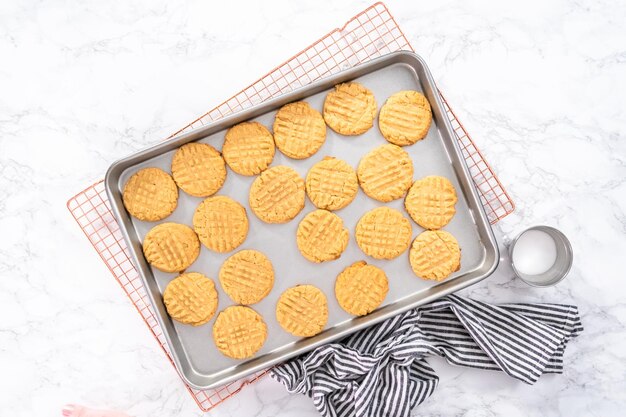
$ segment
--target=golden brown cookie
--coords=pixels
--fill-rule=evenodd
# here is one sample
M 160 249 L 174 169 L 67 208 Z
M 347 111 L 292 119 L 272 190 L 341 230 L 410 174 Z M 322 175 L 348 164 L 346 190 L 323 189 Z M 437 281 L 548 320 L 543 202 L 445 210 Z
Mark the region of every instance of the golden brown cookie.
M 242 306 L 232 306 L 226 308 L 218 314 L 213 329 L 213 338 L 217 348 L 223 354 L 228 357 L 236 359 L 245 359 L 253 356 L 263 345 L 267 337 L 267 327 L 260 314 L 248 307 Z
M 338 275 L 335 285 L 335 295 L 342 309 L 351 314 L 359 316 L 365 315 L 376 309 L 383 301 L 388 291 L 388 280 L 386 275 L 383 270 L 373 265 L 369 265 L 364 261 L 359 261 L 347 267 Z
M 298 226 L 296 238 L 298 247 L 302 255 L 311 262 L 318 263 L 339 258 L 346 248 L 349 240 L 349 232 L 344 226 L 343 221 L 340 217 L 330 211 L 318 209 L 306 215 L 301 221 Z
M 177 207 L 178 194 L 178 190 L 174 181 L 170 175 L 158 168 L 145 168 L 132 175 L 125 185 L 123 191 L 123 202 L 126 209 L 132 216 L 144 221 L 156 221 L 164 219 L 172 213 Z
M 353 201 L 357 194 L 358 190 L 358 180 L 355 170 L 346 162 L 340 159 L 326 156 L 323 160 L 313 165 L 307 174 L 305 184 L 307 194 L 315 206 L 321 209 L 332 210 L 338 210 L 345 207 Z
M 460 261 L 461 255 L 458 243 L 454 236 L 445 231 L 438 230 L 436 231 L 425 231 L 418 235 L 413 242 L 409 255 L 410 264 L 415 274 L 419 277 L 425 279 L 440 281 L 444 279 L 454 272 L 460 270 Z
M 426 97 L 417 91 L 408 90 L 398 92 L 389 97 L 381 109 L 379 115 L 379 127 L 382 134 L 389 142 L 401 146 L 411 145 L 422 139 L 427 135 L 432 119 L 432 113 L 430 105 Z
M 368 212 L 358 221 L 355 234 L 356 240 L 358 245 L 365 254 L 377 259 L 394 259 L 407 249 L 410 243 L 412 232 L 412 228 L 409 219 L 403 216 L 401 212 L 392 208 L 386 207 L 379 207 Z
M 284 330 L 296 336 L 305 337 L 313 336 L 321 332 L 328 320 L 328 307 L 326 297 L 321 290 L 311 285 L 299 285 L 288 289 L 279 298 L 276 308 L 276 317 L 279 323 Z
M 270 293 L 274 283 L 274 272 L 272 264 L 268 258 L 261 252 L 254 250 L 242 250 L 229 257 L 223 264 L 219 272 L 219 279 L 223 289 L 232 300 L 239 304 L 247 305 L 257 303 Z
M 234 126 L 227 131 L 222 149 L 223 156 L 229 167 L 236 173 L 249 176 L 258 174 L 268 168 L 274 158 L 275 150 L 275 146 L 273 136 L 266 127 L 257 122 L 245 122 Z
M 200 273 L 192 272 L 180 275 L 168 283 L 163 294 L 163 299 L 169 315 L 174 319 L 182 323 L 197 326 L 204 324 L 212 318 L 217 308 L 218 302 L 218 295 L 213 281 Z
M 236 248 L 243 243 L 246 238 L 249 226 L 245 208 L 240 204 L 231 198 L 224 196 L 215 196 L 205 199 L 197 208 L 193 217 L 193 226 L 201 242 L 208 248 L 217 252 L 228 252 Z
M 335 90 L 328 93 L 325 100 L 323 110 L 323 115 L 324 119 L 330 128 L 340 134 L 347 135 L 358 135 L 364 133 L 372 127 L 376 114 L 377 108 L 377 104 L 373 93 L 362 85 L 356 82 L 351 82 L 340 84 L 335 86 Z
M 189 143 L 180 147 L 174 154 L 171 165 L 172 175 L 177 185 L 188 194 L 198 197 L 206 197 L 215 194 L 222 186 L 226 178 L 226 170 L 225 163 L 220 153 L 210 145 L 203 143 Z
M 267 223 L 285 223 L 291 220 L 303 209 L 305 201 L 305 188 L 304 181 L 294 169 L 284 166 L 275 166 L 263 172 L 260 176 L 256 178 L 251 187 L 249 195 L 249 205 L 253 212 L 263 221 Z
M 318 111 L 314 109 L 305 101 L 291 103 L 284 106 L 277 112 L 273 126 L 275 144 L 282 153 L 291 158 L 296 159 L 304 159 L 309 157 L 318 151 L 325 141 L 326 137 L 326 125 L 322 116 Z
M 190 227 L 181 224 L 168 222 L 160 224 L 152 228 L 146 235 L 143 242 L 143 252 L 147 261 L 154 267 L 165 272 L 179 272 L 183 271 L 191 265 L 197 258 L 200 252 L 200 243 L 196 234 Z
M 447 178 L 439 176 L 428 176 L 419 180 L 415 181 L 409 190 L 405 199 L 405 208 L 413 220 L 419 225 L 427 229 L 438 229 L 448 224 L 456 212 L 455 205 L 458 199 L 454 186 Z
M 407 152 L 398 146 L 391 144 L 386 144 L 378 147 L 366 154 L 361 160 L 357 169 L 357 176 L 362 189 L 368 196 L 382 202 L 388 202 L 402 197 L 407 191 L 411 185 L 413 177 L 413 164 Z

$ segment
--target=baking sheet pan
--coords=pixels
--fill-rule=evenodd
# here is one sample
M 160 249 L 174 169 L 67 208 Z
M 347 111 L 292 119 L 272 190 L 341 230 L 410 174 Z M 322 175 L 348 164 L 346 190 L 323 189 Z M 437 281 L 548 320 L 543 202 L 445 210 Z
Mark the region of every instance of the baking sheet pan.
M 390 54 L 316 82 L 297 90 L 139 152 L 114 163 L 107 173 L 105 184 L 113 210 L 154 307 L 177 366 L 183 377 L 192 386 L 199 389 L 214 388 L 290 358 L 404 311 L 475 283 L 487 277 L 497 266 L 499 254 L 490 226 L 452 130 L 433 80 L 423 60 L 412 52 L 398 52 Z M 271 129 L 275 113 L 283 104 L 303 99 L 321 112 L 325 95 L 336 84 L 354 79 L 372 90 L 380 107 L 388 97 L 397 91 L 411 89 L 424 92 L 433 108 L 433 123 L 426 138 L 412 146 L 404 147 L 414 161 L 415 180 L 427 175 L 441 175 L 450 179 L 458 191 L 457 213 L 445 229 L 457 238 L 462 250 L 461 269 L 442 283 L 421 280 L 412 273 L 408 260 L 408 251 L 393 261 L 375 260 L 361 253 L 354 239 L 356 221 L 367 211 L 384 204 L 404 211 L 402 199 L 383 204 L 368 197 L 360 190 L 355 200 L 347 207 L 336 212 L 343 220 L 351 235 L 348 248 L 338 260 L 317 264 L 310 263 L 299 253 L 295 241 L 296 229 L 300 220 L 315 208 L 307 198 L 304 210 L 290 223 L 279 225 L 264 224 L 248 207 L 248 190 L 255 177 L 243 177 L 229 170 L 226 182 L 218 194 L 231 196 L 246 207 L 251 229 L 246 240 L 236 251 L 218 255 L 202 246 L 200 258 L 187 270 L 201 272 L 215 280 L 219 295 L 219 312 L 233 303 L 221 289 L 217 280 L 219 268 L 226 258 L 241 249 L 259 249 L 272 260 L 276 276 L 274 288 L 266 298 L 252 307 L 263 316 L 268 326 L 268 338 L 262 349 L 252 359 L 241 361 L 228 358 L 217 351 L 212 339 L 211 332 L 215 317 L 207 324 L 197 327 L 183 325 L 170 319 L 161 298 L 164 288 L 177 274 L 164 273 L 150 267 L 144 259 L 141 248 L 143 237 L 157 222 L 143 222 L 129 216 L 123 207 L 121 191 L 128 178 L 142 167 L 154 166 L 169 172 L 172 155 L 179 146 L 190 141 L 206 142 L 221 150 L 225 132 L 231 125 L 250 120 L 258 121 Z M 341 310 L 334 296 L 334 283 L 338 273 L 357 260 L 365 260 L 384 269 L 389 279 L 389 292 L 382 306 L 367 316 L 356 318 Z M 307 282 L 318 287 L 327 295 L 329 306 L 329 319 L 325 332 L 310 338 L 298 338 L 283 331 L 275 319 L 275 305 L 281 293 L 289 287 Z M 376 125 L 363 135 L 352 137 L 338 135 L 329 128 L 325 144 L 316 154 L 305 160 L 291 160 L 277 150 L 272 166 L 285 165 L 293 167 L 304 178 L 309 168 L 325 156 L 340 157 L 356 168 L 361 157 L 375 147 L 387 143 L 380 133 Z M 191 225 L 193 212 L 202 199 L 190 196 L 180 191 L 177 210 L 165 220 Z M 413 238 L 423 230 L 413 222 Z

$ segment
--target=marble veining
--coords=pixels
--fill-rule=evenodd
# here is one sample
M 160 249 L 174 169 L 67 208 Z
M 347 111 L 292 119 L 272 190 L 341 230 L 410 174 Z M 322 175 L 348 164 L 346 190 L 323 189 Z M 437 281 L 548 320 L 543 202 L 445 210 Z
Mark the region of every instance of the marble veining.
M 15 416 L 55 416 L 67 401 L 124 410 L 134 416 L 183 416 L 202 415 L 134 309 L 64 207 L 68 198 L 101 177 L 111 162 L 170 134 L 369 5 L 366 1 L 291 1 L 237 2 L 166 1 L 119 2 L 26 0 L 0 3 L 0 347 L 0 414 Z M 626 405 L 626 283 L 621 274 L 626 232 L 626 44 L 624 40 L 625 3 L 617 1 L 531 1 L 522 3 L 469 1 L 403 2 L 390 0 L 387 5 L 417 51 L 428 61 L 436 81 L 518 205 L 516 212 L 494 226 L 499 239 L 505 243 L 530 224 L 549 224 L 562 230 L 572 241 L 576 260 L 570 276 L 555 288 L 533 289 L 514 279 L 504 264 L 493 277 L 462 293 L 489 302 L 539 301 L 573 303 L 579 306 L 586 331 L 567 347 L 565 373 L 543 377 L 535 386 L 527 386 L 498 373 L 455 368 L 438 359 L 431 360 L 442 380 L 435 394 L 413 413 L 417 415 L 513 416 L 619 416 Z M 317 415 L 308 397 L 288 395 L 279 384 L 267 377 L 209 413 L 215 416 Z

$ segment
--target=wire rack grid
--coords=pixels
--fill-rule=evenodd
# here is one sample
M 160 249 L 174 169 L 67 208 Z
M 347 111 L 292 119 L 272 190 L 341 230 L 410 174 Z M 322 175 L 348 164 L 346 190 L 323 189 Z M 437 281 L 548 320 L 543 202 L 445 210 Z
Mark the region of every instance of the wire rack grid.
M 335 29 L 252 84 L 173 134 L 173 136 L 204 125 L 273 97 L 290 91 L 320 78 L 394 51 L 403 50 L 413 50 L 405 36 L 384 4 L 379 2 L 372 5 L 348 21 L 343 27 Z M 99 181 L 70 199 L 66 205 L 91 243 L 132 302 L 163 350 L 170 362 L 174 365 L 166 342 L 138 273 L 129 257 L 119 226 L 112 213 L 105 191 L 103 182 Z M 514 204 L 490 167 L 444 98 L 446 110 L 490 221 L 494 223 L 514 210 Z M 208 411 L 267 373 L 263 371 L 241 380 L 234 382 L 213 390 L 198 390 L 185 386 L 202 411 Z

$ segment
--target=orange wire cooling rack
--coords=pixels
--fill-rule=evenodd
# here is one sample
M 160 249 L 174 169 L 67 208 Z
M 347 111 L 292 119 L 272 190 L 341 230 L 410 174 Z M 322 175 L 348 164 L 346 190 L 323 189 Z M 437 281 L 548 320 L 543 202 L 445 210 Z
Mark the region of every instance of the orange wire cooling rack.
M 383 3 L 376 3 L 348 21 L 343 27 L 334 30 L 251 85 L 172 135 L 178 134 L 209 123 L 278 95 L 285 93 L 323 77 L 391 52 L 402 50 L 414 50 Z M 68 208 L 89 240 L 131 300 L 170 361 L 174 365 L 162 331 L 157 321 L 138 273 L 130 259 L 119 226 L 114 217 L 104 189 L 104 183 L 100 181 L 68 200 Z M 488 217 L 492 224 L 514 211 L 514 204 L 444 98 L 445 107 L 473 179 L 478 189 Z M 201 410 L 208 411 L 267 373 L 265 371 L 213 390 L 196 390 L 186 386 Z

